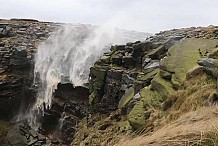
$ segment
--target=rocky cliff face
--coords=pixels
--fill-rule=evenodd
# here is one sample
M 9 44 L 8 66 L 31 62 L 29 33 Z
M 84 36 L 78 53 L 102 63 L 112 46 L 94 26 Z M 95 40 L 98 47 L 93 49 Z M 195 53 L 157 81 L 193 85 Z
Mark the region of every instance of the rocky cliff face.
M 106 113 L 117 109 L 120 101 L 122 97 L 128 89 L 134 89 L 134 93 L 137 93 L 146 86 L 153 85 L 153 90 L 159 90 L 158 74 L 161 78 L 173 81 L 173 88 L 178 88 L 180 83 L 184 80 L 186 72 L 193 67 L 197 60 L 204 56 L 207 56 L 210 51 L 210 48 L 216 48 L 217 28 L 213 27 L 208 28 L 192 28 L 162 32 L 154 36 L 149 38 L 143 42 L 128 43 L 125 45 L 117 45 L 111 47 L 111 51 L 104 54 L 95 64 L 91 69 L 90 76 L 90 81 L 89 79 L 91 93 L 90 97 L 90 101 L 93 106 L 94 110 L 100 111 Z M 208 38 L 206 39 L 190 39 L 192 38 Z M 187 51 L 179 48 L 183 48 L 187 47 Z M 120 103 L 120 107 L 122 105 L 125 103 Z M 173 47 L 171 48 L 174 44 L 178 44 Z M 193 47 L 196 47 L 195 52 Z M 205 45 L 205 48 L 201 47 Z M 193 59 L 188 59 L 193 57 Z M 171 79 L 173 75 L 173 79 Z
M 172 107 L 174 107 L 175 99 L 170 99 L 170 95 L 174 94 L 184 86 L 184 82 L 191 77 L 196 76 L 200 73 L 202 69 L 197 63 L 199 59 L 212 56 L 215 54 L 218 43 L 217 37 L 218 28 L 213 26 L 210 26 L 206 28 L 196 28 L 178 29 L 162 32 L 155 35 L 142 42 L 128 43 L 125 45 L 120 45 L 112 46 L 109 52 L 105 53 L 95 64 L 90 70 L 90 78 L 89 83 L 91 95 L 89 97 L 90 102 L 93 115 L 91 119 L 87 120 L 87 124 L 83 124 L 77 133 L 73 143 L 73 145 L 99 145 L 113 145 L 122 133 L 130 133 L 136 130 L 147 133 L 151 132 L 157 129 L 158 125 L 154 119 L 158 120 L 161 116 L 156 113 L 158 111 L 167 111 Z M 205 65 L 208 62 L 216 62 L 212 59 L 200 61 L 200 63 Z M 214 69 L 207 69 L 207 72 L 214 72 Z M 96 112 L 105 115 L 100 117 Z M 203 103 L 207 99 L 201 99 Z M 209 97 L 208 94 L 203 96 Z
M 36 20 L 14 19 L 10 20 L 0 20 L 0 121 L 0 143 L 7 145 L 19 146 L 26 145 L 32 146 L 49 144 L 56 145 L 89 145 L 113 145 L 123 134 L 130 133 L 137 131 L 148 133 L 154 131 L 157 126 L 155 122 L 158 117 L 155 112 L 156 110 L 167 111 L 174 105 L 175 99 L 168 98 L 179 90 L 185 88 L 184 82 L 191 77 L 196 76 L 202 71 L 207 73 L 212 79 L 217 78 L 216 70 L 217 64 L 218 28 L 214 26 L 204 27 L 177 29 L 161 32 L 150 37 L 143 41 L 130 42 L 124 45 L 115 45 L 110 47 L 110 51 L 106 52 L 95 62 L 94 66 L 90 68 L 89 88 L 79 87 L 74 87 L 69 83 L 63 84 L 59 83 L 53 99 L 51 109 L 45 110 L 45 114 L 40 120 L 42 126 L 40 130 L 36 131 L 30 127 L 27 123 L 23 122 L 16 124 L 17 119 L 23 119 L 22 113 L 26 113 L 36 99 L 37 89 L 33 82 L 34 54 L 39 44 L 47 39 L 52 32 L 57 29 L 61 24 L 46 22 L 39 22 Z M 135 35 L 141 37 L 142 33 L 128 32 L 128 35 L 131 39 Z M 217 100 L 215 92 L 210 98 L 210 103 L 214 104 Z
M 61 144 L 69 144 L 72 140 L 77 128 L 78 123 L 80 120 L 88 115 L 89 100 L 88 102 L 89 91 L 87 88 L 79 87 L 73 87 L 72 84 L 65 83 L 63 84 L 59 84 L 57 89 L 54 94 L 54 98 L 50 110 L 46 110 L 44 115 L 40 120 L 42 127 L 38 133 L 22 120 L 27 116 L 29 110 L 36 99 L 38 87 L 33 84 L 34 55 L 38 46 L 49 37 L 51 33 L 59 28 L 62 24 L 47 22 L 40 22 L 36 20 L 22 19 L 12 19 L 10 20 L 0 20 L 0 58 L 1 62 L 0 67 L 0 116 L 1 120 L 12 121 L 14 126 L 9 126 L 2 121 L 4 129 L 6 129 L 4 135 L 1 135 L 2 144 L 7 143 L 13 145 L 40 145 L 52 143 L 57 145 Z M 125 34 L 126 39 L 145 38 L 144 33 L 133 32 L 122 30 L 121 32 Z M 95 27 L 88 25 L 77 24 L 78 28 L 86 28 L 90 30 L 95 29 Z M 17 121 L 21 121 L 21 123 L 14 125 Z M 48 139 L 46 141 L 44 136 Z M 4 137 L 7 135 L 6 140 Z
M 23 110 L 25 110 L 30 102 L 33 101 L 34 96 L 31 94 L 35 94 L 31 90 L 32 82 L 33 58 L 33 54 L 36 50 L 37 45 L 48 37 L 50 32 L 54 29 L 55 25 L 51 23 L 46 23 L 40 22 L 33 20 L 17 20 L 15 19 L 10 21 L 6 20 L 0 20 L 0 60 L 1 62 L 0 67 L 1 77 L 0 86 L 1 90 L 0 94 L 1 98 L 1 117 L 10 119 L 19 113 L 23 105 Z
M 1 109 L 0 116 L 2 120 L 12 121 L 16 121 L 24 117 L 18 116 L 26 113 L 30 106 L 35 101 L 36 89 L 33 85 L 33 56 L 39 43 L 43 41 L 48 38 L 50 32 L 54 30 L 57 25 L 52 23 L 40 22 L 36 20 L 27 20 L 14 19 L 10 20 L 0 20 L 0 70 L 1 74 L 0 75 L 1 80 L 0 83 L 0 103 Z M 35 143 L 40 140 L 44 141 L 46 139 L 42 138 L 37 139 L 35 135 L 37 135 L 30 132 L 28 126 L 23 125 L 17 125 L 8 132 L 8 140 L 10 144 L 15 145 L 20 145 L 34 142 Z M 27 141 L 27 137 L 33 139 L 32 142 L 29 138 Z M 20 133 L 19 131 L 23 129 L 25 130 Z M 7 140 L 4 140 L 4 143 L 7 143 Z M 5 138 L 2 135 L 1 139 Z M 29 136 L 25 137 L 25 134 Z M 3 140 L 2 143 L 3 146 Z

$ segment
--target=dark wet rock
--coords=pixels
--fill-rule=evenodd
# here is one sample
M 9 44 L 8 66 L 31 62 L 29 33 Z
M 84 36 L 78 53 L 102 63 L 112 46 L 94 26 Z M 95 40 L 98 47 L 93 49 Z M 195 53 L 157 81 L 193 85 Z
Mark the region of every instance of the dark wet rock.
M 30 61 L 27 57 L 27 55 L 26 46 L 21 46 L 14 48 L 14 52 L 13 50 L 11 57 L 10 58 L 10 68 L 12 71 L 21 70 L 21 71 L 24 70 L 30 70 Z
M 107 68 L 97 67 L 99 66 L 95 66 L 90 68 L 90 73 L 89 88 L 91 92 L 91 95 L 89 97 L 90 103 L 93 104 L 100 102 L 101 99 L 104 94 L 105 79 L 107 74 Z
M 133 47 L 131 46 L 127 46 L 126 44 L 125 48 L 125 52 L 130 53 L 133 51 Z
M 131 56 L 123 56 L 122 59 L 123 67 L 127 68 L 128 69 L 134 68 L 135 63 L 133 57 Z
M 117 109 L 118 103 L 122 95 L 119 94 L 120 89 L 121 85 L 122 77 L 122 71 L 120 70 L 109 70 L 107 73 L 106 79 L 105 81 L 106 83 L 104 89 L 104 94 L 100 102 L 99 109 L 99 111 L 104 112 L 112 111 L 116 109 Z M 105 109 L 103 108 L 108 107 L 108 111 L 103 110 Z
M 37 88 L 33 86 L 33 76 L 32 72 L 33 66 L 32 62 L 35 51 L 40 42 L 44 41 L 47 38 L 36 38 L 35 35 L 36 32 L 42 33 L 48 37 L 49 32 L 51 32 L 56 26 L 51 23 L 47 23 L 35 21 L 17 20 L 0 20 L 0 83 L 0 119 L 17 121 L 15 119 L 22 119 L 22 113 L 26 114 L 28 110 L 35 100 Z M 45 143 L 45 138 L 42 138 L 36 142 L 35 142 L 38 136 L 31 131 L 25 128 L 29 126 L 22 126 L 19 128 L 15 128 L 8 133 L 9 142 L 15 143 L 11 145 L 28 145 L 41 145 Z M 36 28 L 40 26 L 40 31 Z M 34 141 L 30 141 L 31 138 Z
M 110 58 L 112 63 L 120 66 L 122 65 L 122 57 L 123 57 L 122 53 L 118 52 L 116 52 L 110 57 L 112 58 Z
M 43 128 L 45 132 L 45 134 L 52 134 L 56 133 L 56 134 L 55 138 L 52 138 L 52 143 L 56 143 L 69 144 L 72 140 L 76 131 L 78 125 L 77 125 L 83 118 L 87 116 L 88 112 L 87 111 L 89 106 L 88 102 L 89 91 L 87 88 L 83 87 L 73 87 L 73 85 L 69 83 L 67 84 L 58 84 L 58 88 L 55 92 L 55 96 L 51 109 L 45 111 L 45 113 L 41 120 L 42 126 L 41 128 Z
M 34 100 L 28 95 L 32 95 L 28 92 L 31 91 L 24 85 L 25 81 L 25 79 L 21 77 L 11 76 L 5 76 L 5 78 L 0 81 L 0 101 L 1 99 L 0 106 L 0 117 L 9 119 L 16 115 L 21 109 L 21 105 L 23 105 L 23 108 L 28 107 L 26 106 L 32 102 L 29 101 Z M 28 102 L 30 103 L 27 103 Z
M 9 130 L 7 135 L 7 139 L 10 144 L 14 146 L 41 146 L 46 143 L 46 141 L 45 137 L 41 136 L 41 134 L 37 132 L 30 127 L 24 123 L 18 123 L 14 125 L 11 130 Z
M 59 83 L 57 87 L 57 89 L 54 94 L 55 94 L 55 97 L 58 97 L 65 100 L 69 100 L 74 103 L 81 104 L 79 105 L 84 105 L 88 106 L 90 104 L 88 103 L 89 89 L 86 87 L 75 87 L 70 83 L 63 84 Z
M 125 49 L 125 45 L 115 45 L 115 50 L 122 51 L 126 50 Z
M 113 70 L 108 70 L 107 75 L 108 80 L 111 79 L 118 80 L 116 81 L 121 81 L 122 77 L 122 75 L 123 71 L 121 70 L 115 70 L 111 69 Z
M 103 112 L 107 112 L 113 110 L 117 108 L 118 102 L 121 97 L 120 98 L 119 92 L 121 87 L 122 77 L 122 70 L 109 70 L 106 72 L 104 74 L 101 79 L 102 80 L 94 80 L 97 79 L 101 76 L 96 76 L 96 78 L 94 78 L 96 71 L 95 73 L 92 69 L 90 74 L 92 78 L 91 79 L 90 83 L 94 82 L 93 86 L 90 87 L 92 93 L 89 98 L 90 98 L 91 102 L 93 99 L 93 105 L 97 105 L 93 107 L 95 110 Z M 109 107 L 107 111 L 103 110 L 105 107 Z M 96 86 L 97 85 L 99 86 Z

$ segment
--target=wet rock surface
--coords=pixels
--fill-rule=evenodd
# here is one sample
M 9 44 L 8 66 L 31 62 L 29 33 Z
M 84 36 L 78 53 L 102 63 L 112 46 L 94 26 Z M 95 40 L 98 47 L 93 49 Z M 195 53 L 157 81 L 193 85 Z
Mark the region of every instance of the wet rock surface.
M 15 146 L 39 146 L 45 144 L 46 144 L 46 137 L 32 129 L 26 124 L 22 123 L 18 123 L 13 126 L 11 130 L 8 131 L 7 135 L 7 139 L 9 144 Z
M 89 91 L 87 88 L 81 87 L 73 87 L 73 85 L 68 83 L 69 84 L 59 84 L 57 89 L 55 93 L 55 98 L 53 99 L 53 103 L 51 108 L 50 109 L 45 111 L 45 115 L 43 116 L 41 121 L 42 125 L 41 127 L 45 133 L 43 134 L 47 135 L 51 135 L 51 143 L 60 144 L 67 144 L 71 143 L 72 140 L 78 127 L 78 123 L 85 117 L 87 117 L 89 104 L 88 101 Z
M 2 118 L 7 118 L 9 119 L 28 107 L 30 103 L 34 102 L 34 94 L 32 86 L 33 77 L 32 73 L 33 69 L 33 56 L 36 49 L 37 45 L 48 37 L 50 32 L 54 29 L 55 25 L 52 23 L 48 23 L 40 22 L 32 20 L 24 20 L 14 19 L 12 20 L 0 20 L 0 52 L 0 75 L 1 81 L 0 79 L 1 89 L 0 96 L 1 109 L 0 114 Z M 44 34 L 44 37 L 37 37 L 37 33 L 41 33 Z M 24 107 L 21 110 L 21 104 Z
M 16 121 L 17 117 L 23 119 L 19 115 L 22 113 L 26 113 L 34 102 L 37 94 L 37 86 L 33 86 L 33 68 L 34 54 L 39 44 L 49 37 L 52 31 L 56 30 L 61 24 L 49 22 L 40 22 L 35 20 L 23 19 L 13 19 L 11 20 L 0 20 L 0 92 L 0 118 L 9 121 L 11 120 Z M 85 116 L 88 104 L 87 95 L 88 94 L 87 89 L 75 89 L 71 86 L 66 87 L 61 85 L 56 94 L 57 96 L 54 100 L 51 110 L 46 111 L 44 116 L 41 120 L 42 124 L 41 134 L 40 134 L 24 123 L 16 124 L 8 133 L 7 138 L 10 144 L 16 146 L 28 145 L 29 146 L 37 146 L 45 144 L 54 143 L 57 145 L 70 143 L 75 132 L 77 124 L 81 118 Z M 77 100 L 80 96 L 82 100 Z M 77 92 L 71 92 L 75 90 Z M 45 138 L 47 136 L 47 141 Z

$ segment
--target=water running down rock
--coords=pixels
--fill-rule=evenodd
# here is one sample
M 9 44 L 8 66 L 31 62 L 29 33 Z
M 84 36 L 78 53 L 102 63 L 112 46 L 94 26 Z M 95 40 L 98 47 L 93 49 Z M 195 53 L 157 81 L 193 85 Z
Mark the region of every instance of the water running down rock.
M 34 79 L 34 83 L 38 88 L 38 93 L 36 101 L 32 108 L 31 108 L 27 118 L 30 125 L 36 128 L 40 126 L 38 122 L 40 115 L 44 115 L 44 110 L 50 108 L 51 106 L 53 94 L 57 87 L 58 83 L 72 83 L 74 87 L 79 86 L 84 86 L 84 83 L 88 83 L 89 71 L 90 67 L 93 66 L 94 62 L 99 59 L 99 58 L 103 53 L 108 51 L 111 44 L 121 44 L 129 42 L 127 41 L 140 40 L 144 40 L 144 35 L 137 38 L 131 38 L 124 30 L 120 30 L 106 26 L 97 28 L 87 25 L 63 25 L 55 32 L 42 44 L 38 48 L 37 52 L 35 56 Z

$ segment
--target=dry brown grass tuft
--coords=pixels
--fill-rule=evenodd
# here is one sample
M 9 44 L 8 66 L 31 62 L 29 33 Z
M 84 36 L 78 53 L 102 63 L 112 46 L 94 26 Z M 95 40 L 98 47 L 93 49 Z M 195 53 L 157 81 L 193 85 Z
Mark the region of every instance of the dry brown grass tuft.
M 212 79 L 207 75 L 204 73 L 202 74 L 200 74 L 197 76 L 188 80 L 189 81 L 185 81 L 183 89 L 177 91 L 169 97 L 173 102 L 173 106 L 169 109 L 167 117 L 167 120 L 172 121 L 172 120 L 176 120 L 178 118 L 182 115 L 190 111 L 193 111 L 203 106 L 207 106 L 208 104 L 208 98 L 212 92 L 213 92 L 216 90 L 216 86 L 213 79 Z
M 147 133 L 147 135 L 133 137 L 131 136 L 126 136 L 117 144 L 114 146 L 194 146 L 198 145 L 207 146 L 214 146 L 218 145 L 218 106 L 216 105 L 209 108 L 208 99 L 209 95 L 216 90 L 215 80 L 204 73 L 201 73 L 196 76 L 185 81 L 183 88 L 170 95 L 168 100 L 172 100 L 173 106 L 166 111 L 159 111 L 160 116 L 156 116 L 151 122 L 154 126 L 153 132 Z
M 214 106 L 212 107 L 202 107 L 195 111 L 188 112 L 187 114 L 181 116 L 181 117 L 174 121 L 166 125 L 160 129 L 149 135 L 145 136 L 141 136 L 134 138 L 126 137 L 124 138 L 117 144 L 114 146 L 170 146 L 190 146 L 199 145 L 206 146 L 206 145 L 210 146 L 214 145 L 214 146 L 218 145 L 218 141 L 216 136 L 218 133 L 218 106 Z

